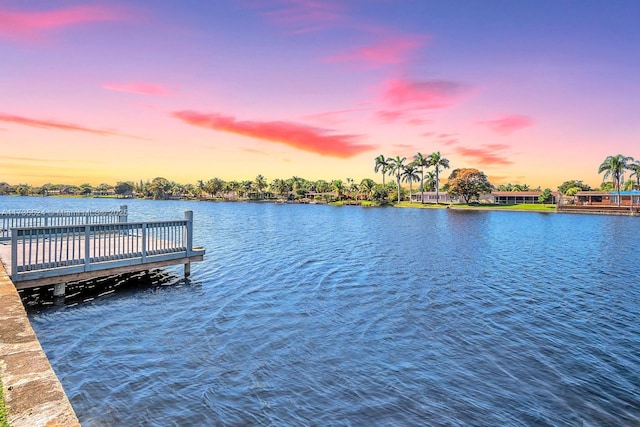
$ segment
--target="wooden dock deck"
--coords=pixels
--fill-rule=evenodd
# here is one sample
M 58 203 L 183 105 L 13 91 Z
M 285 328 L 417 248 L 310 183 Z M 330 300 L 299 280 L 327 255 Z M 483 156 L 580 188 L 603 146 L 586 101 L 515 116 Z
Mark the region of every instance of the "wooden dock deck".
M 184 219 L 178 220 L 145 222 L 87 223 L 76 225 L 64 225 L 11 228 L 11 240 L 0 241 L 0 258 L 17 289 L 24 289 L 54 284 L 60 286 L 63 294 L 65 283 L 131 272 L 149 270 L 171 265 L 184 264 L 186 277 L 190 274 L 190 263 L 204 260 L 205 249 L 201 247 L 194 247 L 192 242 L 193 224 L 193 212 L 187 211 Z

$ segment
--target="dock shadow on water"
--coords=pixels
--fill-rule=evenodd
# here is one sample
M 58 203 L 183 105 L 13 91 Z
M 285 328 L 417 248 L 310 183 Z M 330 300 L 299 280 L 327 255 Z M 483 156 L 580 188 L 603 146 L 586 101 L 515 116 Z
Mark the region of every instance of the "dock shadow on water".
M 66 286 L 66 295 L 62 297 L 54 296 L 54 285 L 25 289 L 18 291 L 26 310 L 28 314 L 34 314 L 46 310 L 65 307 L 71 307 L 81 304 L 89 303 L 95 300 L 111 297 L 126 297 L 136 293 L 151 289 L 193 283 L 191 281 L 168 271 L 158 269 L 156 270 L 146 271 L 103 277 L 85 281 L 69 282 Z

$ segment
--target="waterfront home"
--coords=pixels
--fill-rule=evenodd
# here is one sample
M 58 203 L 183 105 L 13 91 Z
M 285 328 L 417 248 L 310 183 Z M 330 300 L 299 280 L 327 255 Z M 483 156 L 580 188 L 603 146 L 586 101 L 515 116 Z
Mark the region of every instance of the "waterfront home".
M 575 204 L 579 206 L 618 206 L 618 192 L 588 191 L 578 191 L 575 196 Z M 620 191 L 620 206 L 636 206 L 640 205 L 640 191 L 637 190 L 633 191 Z
M 520 191 L 502 192 L 499 191 L 480 195 L 478 202 L 485 204 L 539 204 L 539 198 L 542 193 L 541 191 Z M 436 203 L 436 192 L 425 192 L 423 193 L 416 193 L 412 195 L 412 201 L 417 202 L 422 202 L 423 198 L 426 203 Z M 461 198 L 457 196 L 450 196 L 445 192 L 439 192 L 439 203 L 458 203 L 462 202 Z M 559 196 L 557 192 L 553 192 L 551 203 L 555 204 Z
M 424 199 L 424 203 L 459 203 L 461 199 L 457 196 L 449 196 L 447 192 L 440 191 L 437 196 L 435 191 L 432 192 L 419 192 L 411 194 L 411 201 L 421 203 L 422 203 Z
M 540 204 L 539 198 L 543 192 L 541 191 L 496 191 L 482 197 L 480 198 L 488 201 L 486 203 L 502 204 L 507 204 L 511 205 L 516 204 Z M 549 203 L 556 204 L 559 196 L 559 192 L 552 192 L 552 199 Z

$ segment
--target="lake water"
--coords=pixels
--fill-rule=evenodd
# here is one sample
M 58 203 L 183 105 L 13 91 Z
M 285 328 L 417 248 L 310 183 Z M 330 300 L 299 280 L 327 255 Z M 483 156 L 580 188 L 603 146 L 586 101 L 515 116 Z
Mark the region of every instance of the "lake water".
M 30 309 L 31 322 L 81 421 L 83 426 L 328 425 L 364 426 L 373 425 L 640 425 L 640 270 L 638 236 L 640 218 L 557 214 L 229 203 L 128 201 L 131 220 L 183 218 L 183 210 L 194 210 L 196 243 L 207 247 L 206 261 L 192 265 L 191 281 L 180 280 L 181 268 L 167 269 L 172 276 L 158 285 L 118 292 L 73 306 Z M 114 200 L 18 198 L 0 197 L 0 209 L 110 209 L 124 202 Z

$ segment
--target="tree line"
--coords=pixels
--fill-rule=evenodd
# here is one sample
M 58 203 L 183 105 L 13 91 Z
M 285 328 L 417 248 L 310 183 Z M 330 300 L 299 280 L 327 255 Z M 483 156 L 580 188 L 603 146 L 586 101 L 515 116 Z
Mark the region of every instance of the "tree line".
M 88 183 L 77 185 L 54 184 L 50 183 L 39 186 L 24 184 L 11 185 L 0 181 L 0 195 L 28 195 L 113 196 L 158 199 L 188 199 L 253 200 L 276 199 L 299 200 L 311 197 L 316 200 L 335 201 L 351 200 L 358 201 L 370 201 L 383 204 L 406 200 L 407 192 L 402 183 L 407 183 L 409 187 L 408 196 L 412 199 L 414 183 L 419 183 L 418 192 L 435 192 L 437 201 L 441 190 L 452 196 L 458 196 L 467 203 L 478 199 L 479 195 L 495 191 L 541 191 L 539 187 L 533 188 L 527 184 L 510 184 L 492 185 L 484 173 L 474 168 L 455 168 L 449 176 L 446 184 L 440 185 L 441 172 L 450 168 L 450 163 L 438 150 L 425 156 L 418 151 L 409 162 L 406 157 L 378 155 L 375 159 L 374 172 L 382 175 L 382 185 L 369 178 L 356 182 L 353 178 L 315 181 L 296 176 L 286 179 L 276 178 L 269 182 L 263 175 L 257 175 L 254 180 L 226 181 L 217 177 L 205 181 L 200 179 L 194 184 L 183 184 L 160 177 L 145 181 L 119 181 L 114 185 L 104 183 L 94 186 Z M 598 174 L 604 174 L 602 183 L 598 190 L 605 191 L 640 190 L 640 162 L 630 157 L 619 154 L 606 158 L 598 168 Z M 558 192 L 571 197 L 579 191 L 595 190 L 580 180 L 569 180 L 559 185 Z M 540 202 L 546 202 L 551 199 L 551 189 L 544 189 Z M 386 183 L 387 176 L 394 178 L 394 182 Z M 630 171 L 629 179 L 625 180 L 625 171 Z

